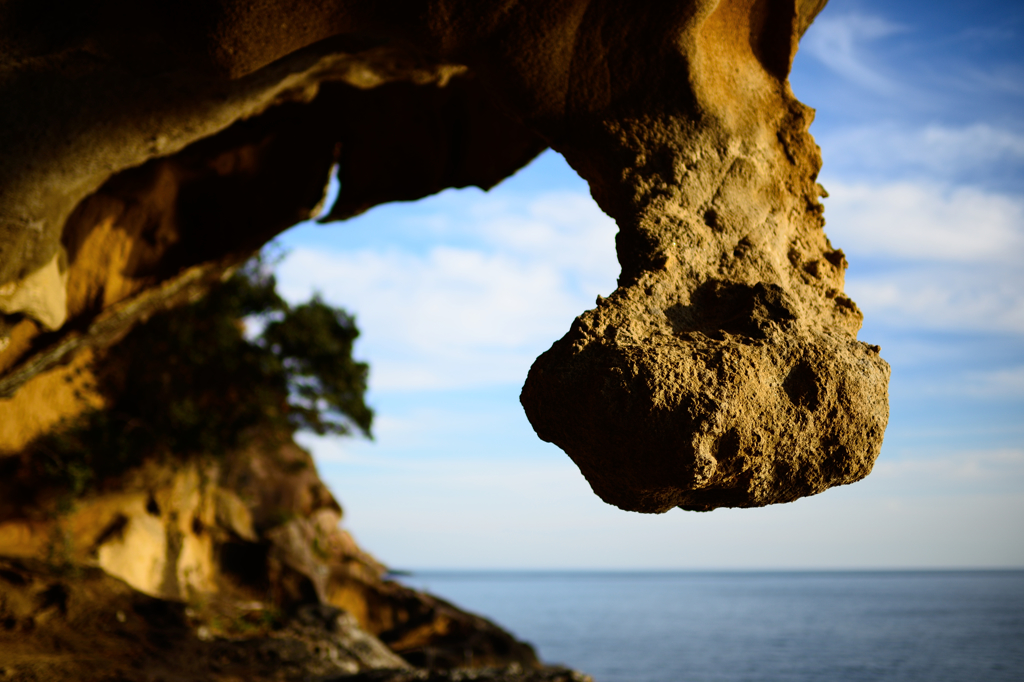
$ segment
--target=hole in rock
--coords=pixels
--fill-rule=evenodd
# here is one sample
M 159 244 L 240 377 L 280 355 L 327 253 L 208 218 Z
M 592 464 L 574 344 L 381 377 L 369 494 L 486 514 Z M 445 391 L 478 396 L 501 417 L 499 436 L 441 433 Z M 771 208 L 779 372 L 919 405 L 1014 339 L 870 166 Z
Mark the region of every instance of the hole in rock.
M 819 407 L 820 380 L 812 367 L 805 361 L 800 361 L 789 372 L 783 383 L 783 387 L 788 397 L 793 404 L 813 412 Z
M 230 541 L 222 544 L 219 549 L 219 558 L 220 568 L 223 573 L 235 580 L 242 586 L 258 590 L 264 590 L 268 587 L 267 560 L 268 547 L 262 543 L 239 542 Z
M 39 594 L 38 598 L 40 611 L 55 607 L 62 615 L 66 615 L 67 611 L 68 591 L 62 584 L 55 584 Z
M 105 527 L 97 537 L 94 543 L 94 547 L 98 547 L 112 540 L 121 538 L 128 523 L 128 518 L 122 514 L 117 514 L 113 520 Z

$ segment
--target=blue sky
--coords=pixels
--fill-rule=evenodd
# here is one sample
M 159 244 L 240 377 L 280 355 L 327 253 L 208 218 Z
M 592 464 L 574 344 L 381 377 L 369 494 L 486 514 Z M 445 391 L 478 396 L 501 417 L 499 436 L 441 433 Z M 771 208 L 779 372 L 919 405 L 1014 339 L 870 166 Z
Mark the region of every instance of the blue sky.
M 613 289 L 618 270 L 614 252 L 615 224 L 592 203 L 585 183 L 552 151 L 490 192 L 453 189 L 419 202 L 385 205 L 346 223 L 298 226 L 279 239 L 288 252 L 278 271 L 280 288 L 291 301 L 305 299 L 315 290 L 354 313 L 363 332 L 356 354 L 371 363 L 370 401 L 377 411 L 374 442 L 301 436 L 346 511 L 346 525 L 366 549 L 396 568 L 856 568 L 1024 566 L 1024 6 L 1011 3 L 888 3 L 833 0 L 805 36 L 791 78 L 794 93 L 818 112 L 812 130 L 823 151 L 827 234 L 850 258 L 846 289 L 866 314 L 860 339 L 880 345 L 893 370 L 890 425 L 876 471 L 864 481 L 790 504 L 761 509 L 642 516 L 602 504 L 564 453 L 536 438 L 518 403 L 519 390 L 533 359 L 564 333 L 575 316 Z

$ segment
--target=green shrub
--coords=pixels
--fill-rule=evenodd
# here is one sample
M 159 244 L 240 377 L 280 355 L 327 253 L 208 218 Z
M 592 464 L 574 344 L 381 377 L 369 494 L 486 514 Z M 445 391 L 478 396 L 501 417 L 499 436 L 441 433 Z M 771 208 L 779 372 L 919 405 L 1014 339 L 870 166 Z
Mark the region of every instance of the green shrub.
M 168 456 L 222 455 L 241 446 L 244 437 L 258 427 L 261 432 L 290 435 L 300 428 L 320 434 L 362 434 L 370 438 L 373 413 L 364 401 L 369 366 L 352 359 L 352 346 L 359 333 L 354 320 L 347 312 L 330 306 L 317 297 L 293 308 L 277 294 L 275 278 L 262 259 L 255 258 L 239 270 L 230 280 L 197 302 L 157 316 L 138 326 L 96 362 L 97 388 L 107 401 L 107 409 L 92 411 L 35 443 L 32 459 L 43 474 L 77 496 L 107 476 L 116 475 L 153 454 Z M 247 337 L 246 325 L 263 329 Z

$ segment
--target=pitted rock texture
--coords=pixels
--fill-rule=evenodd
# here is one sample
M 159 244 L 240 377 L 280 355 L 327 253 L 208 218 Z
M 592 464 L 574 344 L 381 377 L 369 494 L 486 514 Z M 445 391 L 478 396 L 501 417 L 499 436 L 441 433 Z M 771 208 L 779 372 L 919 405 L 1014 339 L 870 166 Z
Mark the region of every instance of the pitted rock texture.
M 0 98 L 19 105 L 0 109 L 0 331 L 0 393 L 7 395 L 81 351 L 101 347 L 151 311 L 142 298 L 196 267 L 211 278 L 291 224 L 316 213 L 330 168 L 337 163 L 343 191 L 328 216 L 341 220 L 384 201 L 414 199 L 450 186 L 490 186 L 523 165 L 546 145 L 560 152 L 589 183 L 596 202 L 618 222 L 619 287 L 538 360 L 523 389 L 522 403 L 538 434 L 568 452 L 602 498 L 625 509 L 650 512 L 781 503 L 868 475 L 887 422 L 887 367 L 875 348 L 856 340 L 862 315 L 842 292 L 845 258 L 824 236 L 817 148 L 808 132 L 813 113 L 796 100 L 786 80 L 799 37 L 824 5 L 823 0 L 695 0 L 619 3 L 588 0 L 427 0 L 387 4 L 369 0 L 162 1 L 139 8 L 119 0 L 91 0 L 41 22 L 44 5 L 20 0 L 0 7 Z M 56 424 L 56 417 L 19 432 L 23 440 Z M 21 415 L 34 410 L 16 397 L 2 405 Z
M 889 370 L 876 347 L 856 340 L 862 317 L 855 304 L 842 293 L 846 257 L 825 238 L 815 175 L 820 162 L 817 149 L 806 132 L 810 114 L 784 90 L 777 94 L 791 113 L 760 124 L 768 129 L 752 139 L 729 138 L 717 145 L 701 144 L 699 136 L 670 157 L 678 183 L 647 192 L 662 176 L 637 172 L 635 196 L 628 205 L 609 205 L 619 212 L 619 254 L 624 266 L 617 291 L 575 321 L 569 333 L 536 361 L 524 387 L 521 400 L 539 436 L 566 450 L 604 501 L 637 512 L 663 512 L 676 506 L 691 510 L 760 506 L 793 500 L 866 477 L 878 456 L 888 416 L 887 389 Z
M 786 78 L 799 35 L 819 6 L 797 3 L 724 2 L 692 5 L 693 14 L 676 16 L 674 43 L 654 43 L 648 59 L 658 60 L 657 77 L 623 68 L 607 80 L 613 89 L 644 83 L 643 97 L 617 99 L 599 115 L 586 116 L 555 145 L 590 183 L 596 200 L 618 223 L 617 249 L 622 271 L 616 292 L 576 319 L 569 332 L 533 364 L 520 401 L 540 437 L 566 450 L 602 499 L 623 509 L 657 513 L 676 507 L 693 510 L 758 506 L 789 501 L 865 477 L 878 456 L 888 416 L 887 389 L 889 369 L 876 348 L 856 340 L 863 316 L 842 291 L 846 257 L 825 238 L 819 184 L 820 154 L 808 132 L 813 113 L 794 98 Z
M 621 291 L 578 320 L 571 332 L 535 363 L 522 396 L 540 436 L 561 446 L 579 466 L 597 494 L 612 505 L 643 512 L 662 512 L 675 506 L 702 511 L 721 506 L 746 507 L 786 502 L 862 478 L 871 470 L 885 426 L 887 373 L 875 350 L 851 339 L 798 329 L 799 316 L 785 304 L 782 288 L 765 284 L 722 286 L 716 282 L 703 307 L 680 305 L 677 292 L 639 296 Z

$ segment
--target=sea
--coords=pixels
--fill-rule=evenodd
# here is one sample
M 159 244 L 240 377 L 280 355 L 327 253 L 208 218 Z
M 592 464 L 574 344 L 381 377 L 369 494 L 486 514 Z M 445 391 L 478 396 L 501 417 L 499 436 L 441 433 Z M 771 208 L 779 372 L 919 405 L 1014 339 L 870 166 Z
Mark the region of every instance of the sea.
M 409 586 L 425 590 L 487 617 L 534 645 L 543 662 L 560 663 L 587 673 L 600 682 L 1024 682 L 1024 571 L 723 572 L 416 571 L 400 579 Z

